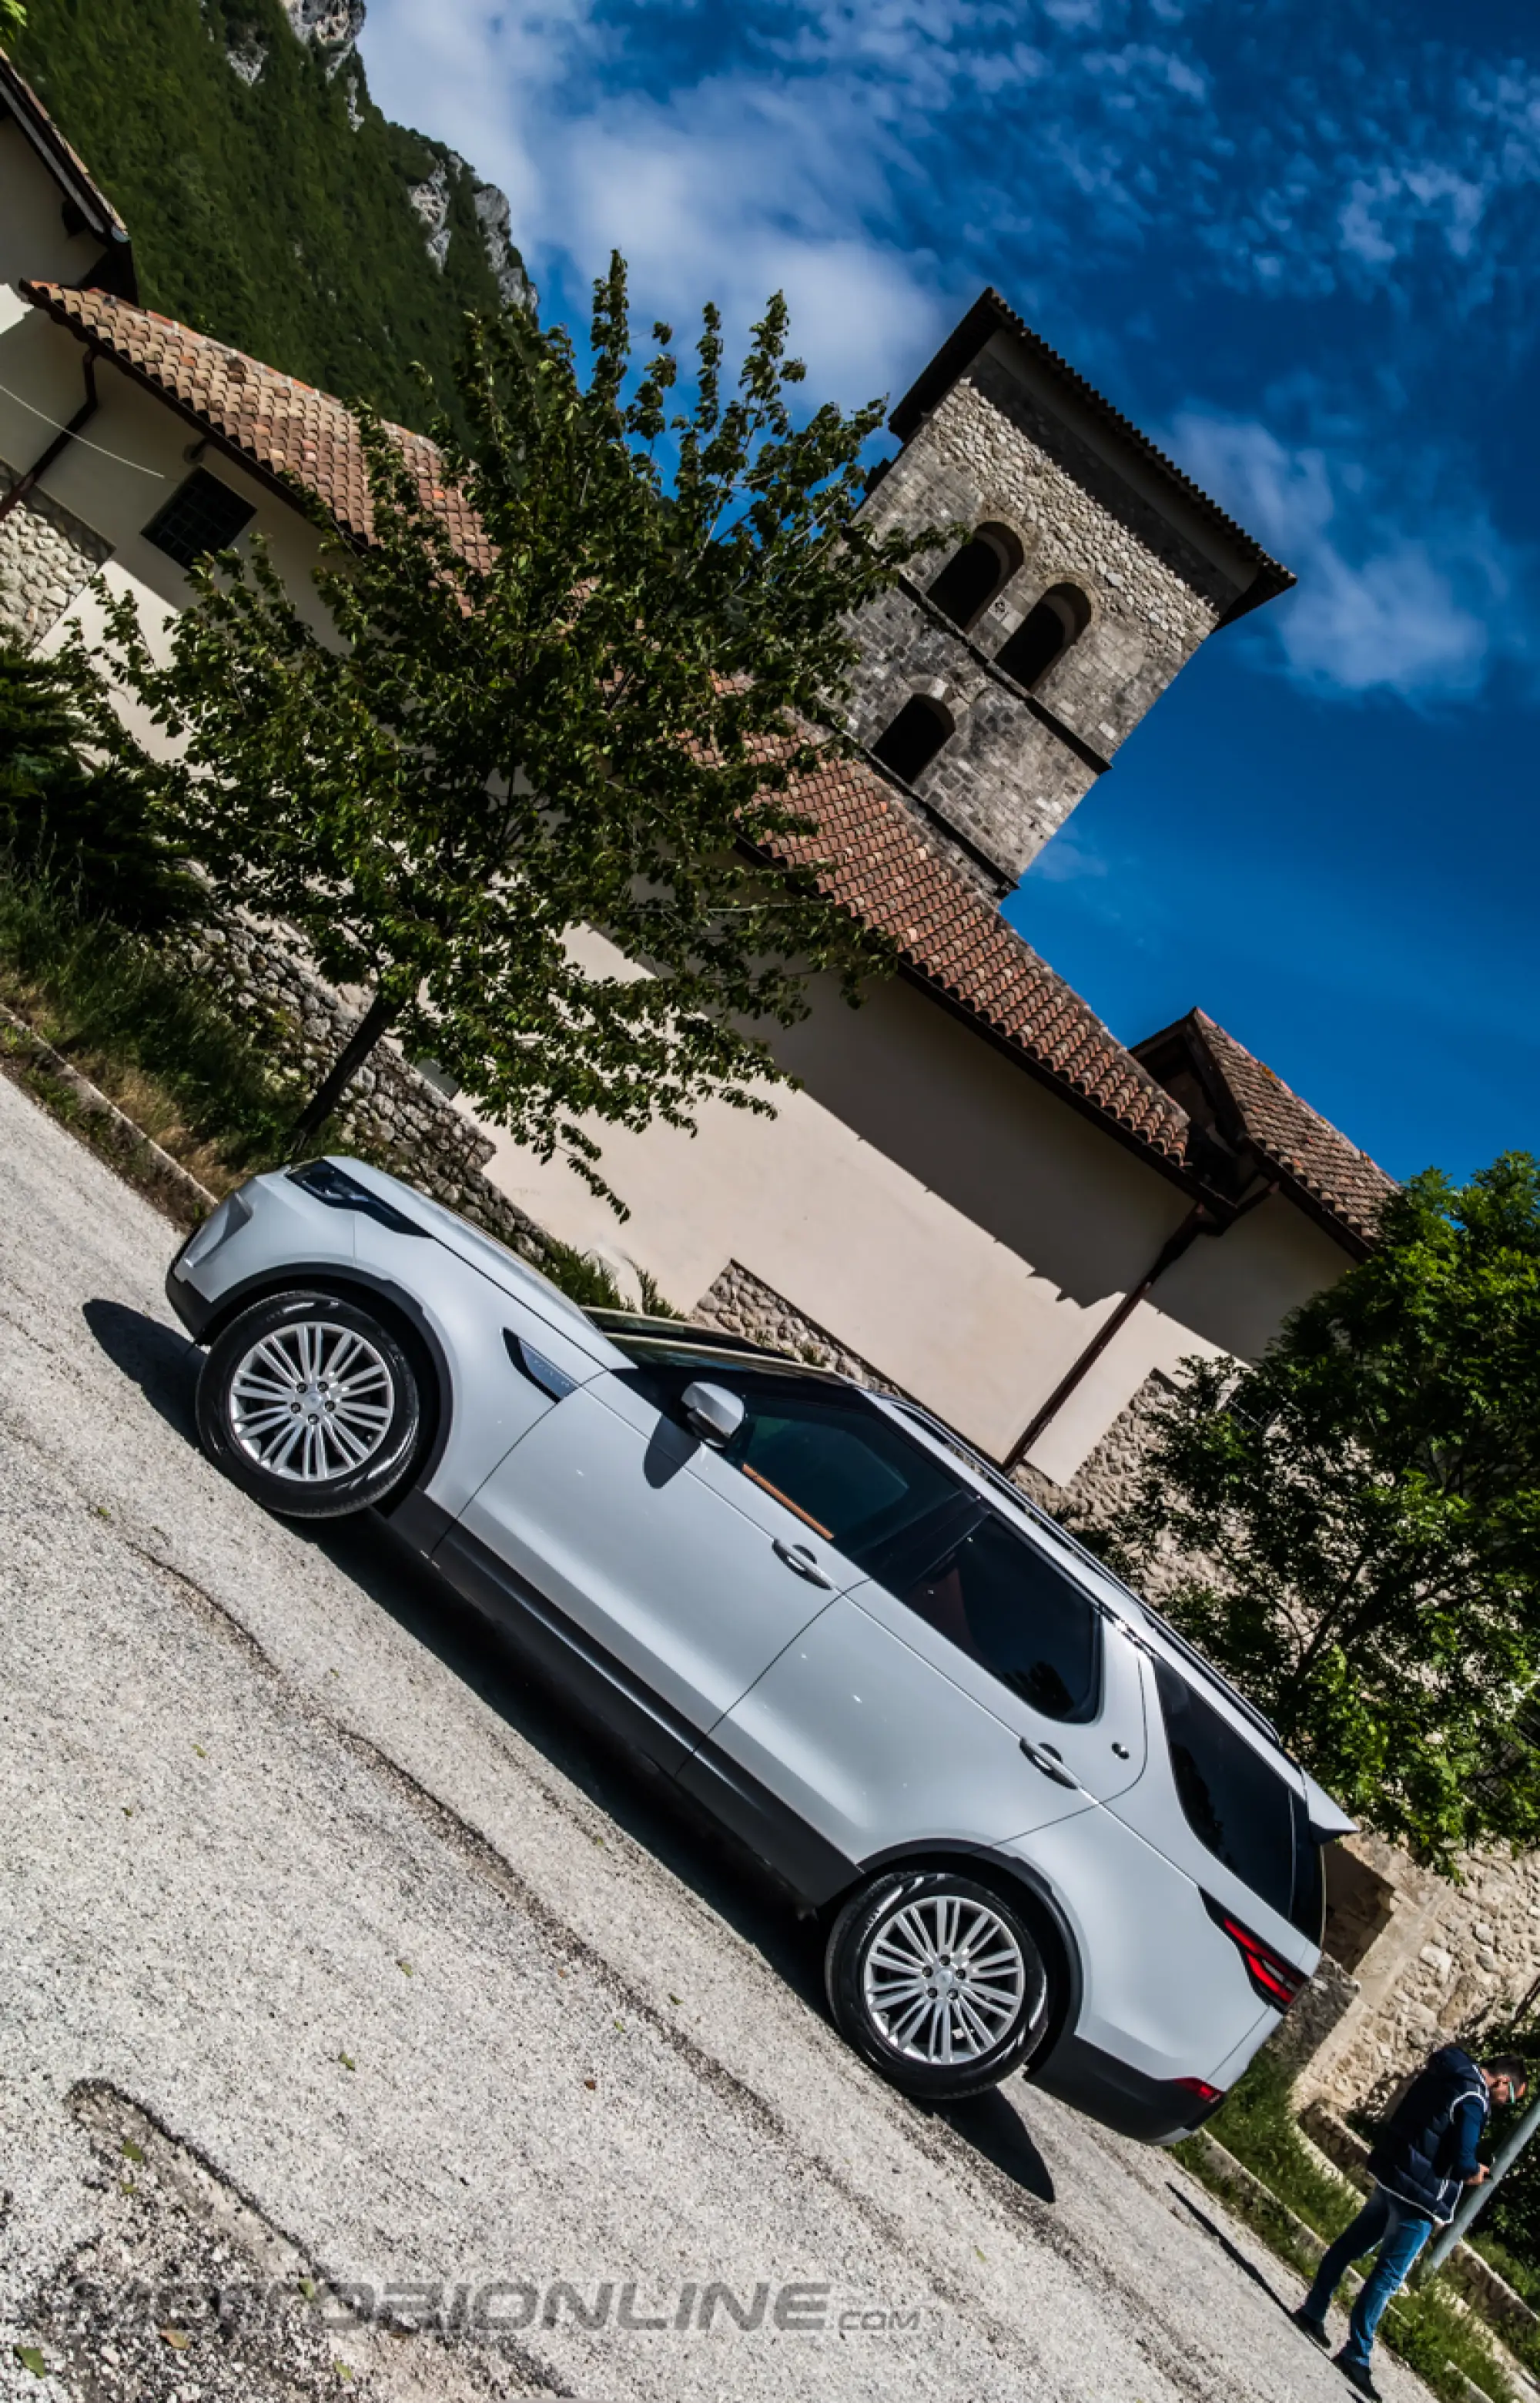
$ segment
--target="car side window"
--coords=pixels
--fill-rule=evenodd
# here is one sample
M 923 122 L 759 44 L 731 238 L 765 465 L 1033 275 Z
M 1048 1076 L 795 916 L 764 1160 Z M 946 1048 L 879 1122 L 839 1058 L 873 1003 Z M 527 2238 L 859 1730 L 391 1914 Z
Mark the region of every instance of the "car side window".
M 1295 1794 L 1276 1769 L 1172 1665 L 1157 1659 L 1155 1674 L 1178 1799 L 1187 1824 L 1201 1844 L 1281 1915 L 1311 1936 L 1320 1917 L 1319 1854 L 1299 1855 Z
M 891 1563 L 917 1531 L 929 1528 L 956 1508 L 967 1491 L 950 1470 L 857 1394 L 830 1381 L 825 1385 L 800 1375 L 752 1369 L 730 1361 L 670 1358 L 660 1346 L 645 1359 L 633 1349 L 634 1367 L 624 1374 L 671 1414 L 680 1417 L 683 1391 L 694 1380 L 709 1382 L 741 1396 L 745 1406 L 744 1424 L 717 1455 L 870 1576 L 891 1581 Z
M 1047 1716 L 1063 1721 L 1089 1718 L 1097 1706 L 1100 1662 L 1099 1618 L 1091 1597 L 1049 1557 L 987 1508 L 979 1520 L 902 1591 L 901 1598 L 915 1613 L 1031 1706 Z
M 745 1380 L 745 1424 L 725 1451 L 725 1458 L 867 1573 L 880 1576 L 894 1547 L 908 1532 L 956 1499 L 958 1485 L 948 1470 L 876 1411 L 840 1393 L 761 1388 Z

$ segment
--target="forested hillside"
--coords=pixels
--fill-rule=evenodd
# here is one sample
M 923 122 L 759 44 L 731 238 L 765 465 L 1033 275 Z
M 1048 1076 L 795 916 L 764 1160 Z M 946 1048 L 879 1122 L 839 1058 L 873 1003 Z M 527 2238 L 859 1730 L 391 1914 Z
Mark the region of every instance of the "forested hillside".
M 368 396 L 391 417 L 420 424 L 426 407 L 410 365 L 420 360 L 447 395 L 464 311 L 492 308 L 522 279 L 518 253 L 501 247 L 497 221 L 506 206 L 442 145 L 390 123 L 373 104 L 350 37 L 364 16 L 361 1 L 258 0 L 32 0 L 13 55 L 131 228 L 144 301 L 344 397 Z

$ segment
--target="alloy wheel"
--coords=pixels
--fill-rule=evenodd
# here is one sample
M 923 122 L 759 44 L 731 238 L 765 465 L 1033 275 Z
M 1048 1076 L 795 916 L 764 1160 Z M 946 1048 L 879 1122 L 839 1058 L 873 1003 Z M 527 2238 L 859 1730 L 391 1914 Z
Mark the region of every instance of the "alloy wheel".
M 863 1969 L 863 1997 L 873 2023 L 893 2049 L 911 2061 L 937 2066 L 970 2063 L 995 2049 L 1016 2024 L 1027 1989 L 1027 1968 L 1020 1944 L 1006 1922 L 982 1901 L 940 1892 L 900 1903 L 878 1926 L 867 1946 Z
M 230 1435 L 246 1458 L 268 1474 L 302 1484 L 328 1480 L 362 1468 L 379 1450 L 391 1424 L 396 1400 L 395 1380 L 380 1350 L 356 1329 L 320 1320 L 302 1320 L 265 1333 L 238 1362 L 229 1382 Z

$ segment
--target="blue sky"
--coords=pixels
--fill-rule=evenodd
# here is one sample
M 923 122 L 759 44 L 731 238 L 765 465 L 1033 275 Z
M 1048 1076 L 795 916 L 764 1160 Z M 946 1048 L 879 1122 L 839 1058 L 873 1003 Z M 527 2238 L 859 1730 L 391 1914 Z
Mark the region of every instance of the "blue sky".
M 510 194 L 514 225 L 550 315 L 577 321 L 612 243 L 629 257 L 639 314 L 688 322 L 707 296 L 742 329 L 771 289 L 784 287 L 814 396 L 896 395 L 987 281 L 1299 575 L 1299 590 L 1214 638 L 1028 875 L 1008 913 L 1128 1041 L 1200 1003 L 1396 1174 L 1434 1161 L 1459 1175 L 1509 1146 L 1540 1148 L 1540 824 L 1533 751 L 1540 727 L 1540 26 L 1530 0 L 1482 0 L 1478 7 L 1266 0 L 716 0 L 709 6 L 568 0 L 520 7 L 471 0 L 372 0 L 362 47 L 375 96 L 391 114 L 451 142 Z

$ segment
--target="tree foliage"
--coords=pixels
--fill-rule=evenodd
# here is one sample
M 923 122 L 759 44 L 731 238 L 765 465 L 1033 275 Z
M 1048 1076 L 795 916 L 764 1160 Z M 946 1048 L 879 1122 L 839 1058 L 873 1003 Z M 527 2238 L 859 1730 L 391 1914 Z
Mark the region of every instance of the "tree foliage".
M 1375 1252 L 1292 1316 L 1259 1363 L 1238 1378 L 1223 1363 L 1191 1363 L 1159 1422 L 1140 1490 L 1111 1533 L 1112 1546 L 1135 1573 L 1173 1555 L 1185 1567 L 1168 1605 L 1182 1628 L 1273 1715 L 1288 1743 L 1356 1816 L 1442 1868 L 1480 1839 L 1533 1842 L 1540 1834 L 1540 1768 L 1522 1728 L 1540 1667 L 1540 1164 L 1515 1152 L 1457 1188 L 1430 1171 L 1389 1202 Z
M 71 890 L 87 914 L 108 915 L 126 926 L 158 932 L 192 912 L 200 890 L 167 840 L 149 782 L 113 754 L 117 724 L 106 717 L 96 680 L 79 661 L 42 659 L 0 639 L 0 853 L 26 871 L 41 872 Z
M 762 1030 L 803 1015 L 809 977 L 829 971 L 853 999 L 880 948 L 802 879 L 767 868 L 755 848 L 812 828 L 792 790 L 798 778 L 842 748 L 839 702 L 856 655 L 849 619 L 923 544 L 860 525 L 861 451 L 883 411 L 821 407 L 797 424 L 785 396 L 804 370 L 785 355 L 786 309 L 771 301 L 734 385 L 715 311 L 705 312 L 687 408 L 673 405 L 678 367 L 664 346 L 633 376 L 623 268 L 618 258 L 596 290 L 587 380 L 565 336 L 515 312 L 473 325 L 460 380 L 469 446 L 441 424 L 442 486 L 425 498 L 392 430 L 363 415 L 376 539 L 361 550 L 330 537 L 315 581 L 321 614 L 284 589 L 263 553 L 219 561 L 173 630 L 169 665 L 151 657 L 128 601 L 111 614 L 111 643 L 122 677 L 181 748 L 174 764 L 152 771 L 187 843 L 226 899 L 299 929 L 326 975 L 371 995 L 363 1029 L 312 1106 L 324 1117 L 369 1045 L 393 1026 L 408 1054 L 438 1060 L 489 1113 L 546 1158 L 559 1147 L 600 1187 L 587 1119 L 687 1127 L 708 1094 L 756 1110 L 776 1070 Z M 485 537 L 465 547 L 464 507 Z

